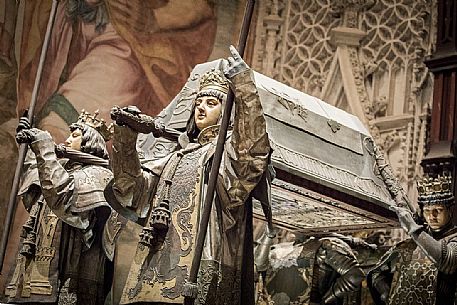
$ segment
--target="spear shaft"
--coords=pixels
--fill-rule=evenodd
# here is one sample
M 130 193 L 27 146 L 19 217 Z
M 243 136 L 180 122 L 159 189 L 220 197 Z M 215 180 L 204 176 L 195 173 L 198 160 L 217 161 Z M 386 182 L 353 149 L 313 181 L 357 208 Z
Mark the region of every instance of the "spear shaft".
M 224 149 L 224 145 L 230 120 L 231 112 L 233 107 L 234 95 L 233 91 L 230 88 L 227 98 L 219 133 L 208 182 L 207 193 L 204 201 L 203 210 L 200 222 L 198 233 L 196 240 L 195 250 L 188 281 L 191 284 L 196 284 L 205 240 L 214 196 L 216 183 L 220 165 Z M 254 0 L 248 0 L 246 7 L 238 44 L 238 51 L 241 57 L 243 57 L 245 49 L 251 21 L 253 13 L 255 2 Z M 194 298 L 186 296 L 184 302 L 185 305 L 193 305 L 195 300 Z
M 27 151 L 27 144 L 21 144 L 19 147 L 17 164 L 14 176 L 8 204 L 5 222 L 0 245 L 0 274 L 2 270 L 12 223 L 15 215 L 17 204 L 17 196 L 22 169 Z M 35 107 L 42 76 L 45 59 L 51 36 L 57 10 L 58 0 L 53 0 L 46 30 L 45 36 L 41 50 L 37 71 L 27 116 L 30 122 L 32 122 Z

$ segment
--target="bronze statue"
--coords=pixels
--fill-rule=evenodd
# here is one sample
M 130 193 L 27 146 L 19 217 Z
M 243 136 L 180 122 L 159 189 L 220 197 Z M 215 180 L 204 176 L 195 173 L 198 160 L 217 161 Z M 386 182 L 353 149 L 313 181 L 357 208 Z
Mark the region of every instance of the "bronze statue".
M 401 225 L 411 238 L 399 243 L 388 251 L 368 274 L 368 282 L 375 304 L 395 304 L 448 305 L 455 304 L 455 298 L 457 279 L 457 229 L 452 222 L 452 209 L 455 201 L 452 191 L 452 177 L 447 173 L 433 177 L 426 177 L 418 183 L 418 204 L 420 208 L 420 217 L 426 220 L 423 224 L 414 218 L 410 210 L 404 207 L 395 208 Z
M 235 110 L 231 132 L 227 139 L 219 175 L 199 272 L 196 304 L 241 304 L 240 294 L 243 278 L 243 255 L 246 214 L 245 203 L 268 167 L 270 148 L 263 113 L 252 72 L 235 49 L 231 47 L 232 56 L 227 61 L 223 60 L 223 75 L 218 67 L 200 76 L 199 90 L 193 103 L 191 115 L 188 120 L 185 136 L 189 140 L 179 142 L 189 144 L 161 159 L 141 165 L 135 146 L 138 133 L 134 124 L 129 124 L 115 116 L 116 121 L 124 126 L 115 125 L 113 143 L 112 167 L 114 175 L 112 190 L 116 198 L 123 206 L 134 210 L 145 223 L 122 295 L 121 304 L 149 302 L 147 304 L 183 304 L 183 288 L 187 280 L 195 248 L 195 242 L 202 210 L 201 206 L 208 181 L 208 171 L 212 161 L 223 107 L 229 88 L 229 82 L 235 94 Z
M 56 146 L 48 132 L 32 127 L 27 118 L 21 118 L 17 131 L 16 139 L 18 143 L 29 143 L 29 152 L 20 192 L 26 208 L 29 212 L 29 218 L 23 226 L 21 247 L 16 260 L 16 265 L 10 277 L 5 292 L 9 302 L 37 304 L 104 304 L 106 294 L 109 287 L 109 273 L 105 272 L 109 262 L 103 250 L 103 244 L 110 248 L 110 241 L 102 242 L 105 223 L 111 212 L 102 192 L 113 175 L 108 168 L 108 155 L 105 141 L 110 137 L 110 132 L 104 121 L 98 119 L 97 114 L 93 115 L 83 111 L 77 122 L 70 125 L 70 134 L 64 145 Z
M 328 236 L 319 238 L 312 237 L 298 238 L 294 241 L 275 243 L 270 231 L 266 230 L 265 234 L 259 239 L 255 251 L 256 270 L 259 274 L 256 305 L 323 304 L 350 304 L 355 297 L 355 293 L 361 288 L 361 283 L 364 278 L 364 273 L 349 244 L 371 246 L 360 239 L 338 234 L 332 234 Z

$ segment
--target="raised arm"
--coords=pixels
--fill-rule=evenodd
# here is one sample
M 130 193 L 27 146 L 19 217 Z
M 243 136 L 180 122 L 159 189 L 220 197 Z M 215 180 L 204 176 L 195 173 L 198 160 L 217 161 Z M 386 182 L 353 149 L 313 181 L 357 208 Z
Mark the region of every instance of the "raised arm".
M 78 213 L 72 213 L 70 209 L 76 198 L 74 193 L 75 187 L 75 180 L 73 176 L 68 173 L 58 161 L 55 151 L 55 145 L 49 133 L 35 128 L 30 128 L 30 124 L 22 123 L 28 125 L 17 132 L 16 140 L 20 143 L 28 143 L 36 158 L 38 174 L 41 186 L 41 190 L 47 204 L 58 217 L 67 223 L 75 227 L 82 229 L 88 229 L 90 222 L 90 216 L 88 212 Z
M 252 70 L 247 66 L 233 46 L 230 49 L 233 57 L 228 58 L 228 64 L 223 73 L 230 79 L 233 90 L 235 94 L 235 111 L 233 125 L 233 131 L 230 140 L 226 144 L 224 159 L 224 165 L 222 174 L 224 187 L 229 198 L 228 208 L 230 208 L 242 205 L 259 181 L 262 175 L 267 168 L 270 151 L 270 146 L 266 129 L 266 124 L 261 105 Z
M 407 232 L 415 242 L 424 252 L 440 271 L 446 274 L 453 274 L 457 269 L 457 236 L 448 241 L 444 239 L 437 240 L 431 236 L 428 232 L 424 231 L 424 227 L 416 223 L 410 211 L 403 208 L 396 208 L 396 212 L 401 225 Z
M 127 126 L 123 126 L 115 125 L 114 130 L 114 135 L 112 141 L 113 149 L 111 159 L 111 167 L 114 175 L 113 192 L 117 199 L 123 206 L 135 210 L 139 217 L 146 217 L 150 207 L 151 197 L 153 192 L 149 191 L 154 188 L 158 180 L 158 176 L 153 173 L 142 169 L 136 148 L 136 141 L 139 133 Z

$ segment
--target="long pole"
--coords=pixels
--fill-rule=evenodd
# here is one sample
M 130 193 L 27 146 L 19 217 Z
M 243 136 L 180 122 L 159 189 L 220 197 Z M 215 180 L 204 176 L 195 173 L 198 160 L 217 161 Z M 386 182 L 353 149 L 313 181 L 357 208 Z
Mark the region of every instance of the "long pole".
M 2 270 L 11 227 L 15 215 L 17 203 L 17 196 L 22 169 L 27 150 L 27 144 L 21 144 L 19 147 L 19 154 L 14 176 L 8 204 L 4 228 L 0 245 L 0 274 Z M 53 0 L 49 18 L 47 25 L 45 37 L 42 47 L 34 85 L 28 112 L 27 116 L 30 122 L 32 122 L 35 107 L 39 89 L 45 60 L 48 47 L 57 10 L 58 0 Z
M 233 91 L 229 90 L 223 115 L 215 151 L 208 182 L 207 193 L 204 202 L 203 209 L 196 241 L 195 250 L 188 281 L 192 285 L 196 285 L 202 254 L 208 226 L 215 189 L 217 179 L 224 148 L 225 141 L 230 120 L 231 112 L 233 107 L 234 95 Z M 245 49 L 251 21 L 253 13 L 255 2 L 254 0 L 248 0 L 246 7 L 238 44 L 238 51 L 241 57 L 243 57 Z M 193 297 L 189 296 L 185 296 L 184 305 L 194 305 L 195 294 Z

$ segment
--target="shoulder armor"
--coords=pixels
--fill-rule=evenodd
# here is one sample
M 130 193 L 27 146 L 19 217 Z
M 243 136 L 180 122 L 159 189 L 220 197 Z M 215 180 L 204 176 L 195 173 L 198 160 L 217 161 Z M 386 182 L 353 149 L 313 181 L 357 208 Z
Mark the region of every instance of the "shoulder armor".
M 354 254 L 351 248 L 347 243 L 342 240 L 338 238 L 330 237 L 324 237 L 326 238 L 321 238 L 321 246 L 324 250 L 328 250 L 335 251 L 343 255 L 350 256 L 354 256 Z
M 103 192 L 106 186 L 112 178 L 113 176 L 110 170 L 100 166 L 90 165 L 82 168 L 72 173 L 75 181 L 75 188 L 74 192 L 75 196 L 75 204 L 71 208 L 71 212 L 81 212 L 93 209 L 100 206 L 107 205 Z

